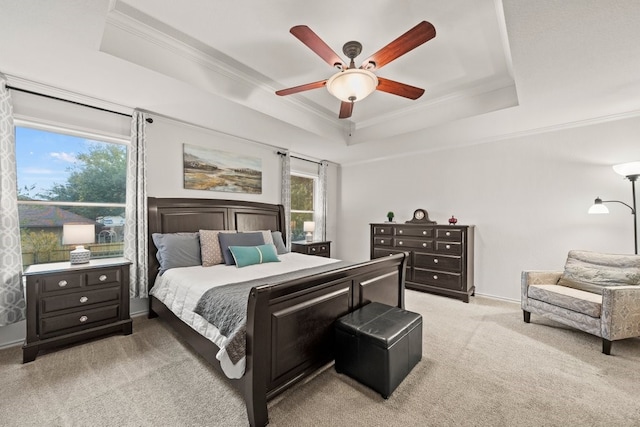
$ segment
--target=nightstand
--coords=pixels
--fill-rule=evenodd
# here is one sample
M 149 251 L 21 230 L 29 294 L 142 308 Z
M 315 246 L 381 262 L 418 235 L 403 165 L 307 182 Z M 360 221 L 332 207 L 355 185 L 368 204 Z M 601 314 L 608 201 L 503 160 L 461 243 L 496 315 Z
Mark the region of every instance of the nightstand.
M 292 252 L 302 253 L 303 254 L 321 256 L 326 257 L 330 257 L 330 241 L 315 241 L 311 242 L 301 241 L 295 241 L 291 243 L 291 248 Z
M 40 349 L 47 349 L 80 341 L 111 333 L 118 332 L 128 335 L 132 333 L 132 323 L 129 311 L 129 269 L 131 262 L 123 258 L 92 259 L 89 263 L 72 265 L 68 262 L 37 264 L 28 267 L 23 274 L 26 280 L 27 332 L 23 352 L 23 363 L 34 361 Z

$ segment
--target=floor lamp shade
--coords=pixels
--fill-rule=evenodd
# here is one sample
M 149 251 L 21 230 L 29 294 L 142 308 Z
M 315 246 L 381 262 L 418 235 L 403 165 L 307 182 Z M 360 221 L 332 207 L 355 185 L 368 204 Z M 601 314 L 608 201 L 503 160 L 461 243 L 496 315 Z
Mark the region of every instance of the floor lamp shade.
M 70 252 L 70 264 L 80 264 L 89 262 L 91 254 L 90 250 L 84 248 L 83 244 L 94 243 L 95 241 L 95 224 L 76 224 L 68 223 L 63 225 L 63 245 L 77 245 L 75 249 Z

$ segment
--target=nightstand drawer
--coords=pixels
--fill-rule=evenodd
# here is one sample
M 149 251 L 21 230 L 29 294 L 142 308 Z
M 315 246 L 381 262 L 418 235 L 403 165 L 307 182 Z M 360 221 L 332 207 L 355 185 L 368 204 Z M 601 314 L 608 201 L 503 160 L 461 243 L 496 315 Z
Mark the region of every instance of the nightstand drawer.
M 44 297 L 41 300 L 43 314 L 47 314 L 53 312 L 66 309 L 85 306 L 112 301 L 118 303 L 120 296 L 120 287 L 113 287 L 105 289 L 89 290 L 82 292 L 77 292 L 58 296 Z
M 120 269 L 100 269 L 102 270 L 88 272 L 86 275 L 87 279 L 87 286 L 101 285 L 120 282 Z
M 50 317 L 41 319 L 40 326 L 40 336 L 43 337 L 55 335 L 57 333 L 67 333 L 69 329 L 77 327 L 82 329 L 88 325 L 100 322 L 114 322 L 118 320 L 119 316 L 119 305 L 114 305 L 75 312 L 70 314 Z
M 322 245 L 315 245 L 308 247 L 308 251 L 307 253 L 311 255 L 315 255 L 328 256 L 329 252 L 329 246 L 325 244 L 320 244 Z
M 39 277 L 38 280 L 41 286 L 42 292 L 53 292 L 66 290 L 81 287 L 81 275 L 77 273 L 63 273 L 61 274 L 55 274 Z

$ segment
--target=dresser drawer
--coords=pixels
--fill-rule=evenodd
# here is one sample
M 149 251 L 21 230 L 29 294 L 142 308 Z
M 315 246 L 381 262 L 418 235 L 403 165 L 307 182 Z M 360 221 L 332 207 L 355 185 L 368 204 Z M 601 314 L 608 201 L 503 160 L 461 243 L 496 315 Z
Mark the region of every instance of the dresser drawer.
M 317 245 L 309 246 L 307 249 L 307 253 L 310 255 L 324 256 L 327 257 L 329 256 L 329 245 L 323 244 L 321 245 Z
M 455 241 L 460 242 L 462 239 L 462 230 L 458 229 L 436 229 L 436 238 L 440 240 Z
M 456 272 L 462 271 L 462 265 L 460 257 L 441 255 L 427 254 L 416 252 L 415 255 L 415 266 L 418 268 L 422 268 L 442 270 Z
M 393 227 L 391 226 L 374 226 L 373 229 L 373 234 L 376 235 L 391 235 L 393 232 Z
M 45 297 L 41 298 L 41 310 L 42 314 L 47 314 L 56 311 L 85 306 L 112 301 L 118 303 L 120 296 L 120 287 L 110 287 L 112 288 L 82 291 L 60 295 Z
M 443 288 L 455 290 L 461 290 L 462 286 L 461 275 L 453 273 L 446 273 L 439 271 L 415 268 L 414 267 L 413 276 L 413 281 L 427 284 Z
M 433 237 L 433 228 L 427 227 L 414 227 L 396 226 L 396 236 L 412 236 L 429 237 Z
M 462 251 L 462 247 L 461 243 L 455 242 L 450 242 L 436 241 L 435 250 L 437 253 L 456 255 L 461 255 Z
M 394 246 L 398 248 L 413 248 L 418 249 L 429 250 L 433 249 L 433 241 L 429 240 L 405 238 L 398 237 L 394 239 Z
M 83 329 L 86 325 L 95 324 L 101 322 L 108 323 L 118 321 L 119 315 L 119 305 L 109 306 L 85 310 L 63 315 L 42 318 L 40 322 L 40 333 L 41 337 L 51 336 L 60 333 L 69 333 L 68 329 L 78 327 Z
M 389 236 L 386 236 L 382 237 L 374 237 L 374 245 L 379 246 L 392 246 L 393 244 L 393 239 Z
M 43 292 L 53 292 L 66 290 L 80 287 L 82 283 L 80 274 L 76 272 L 69 272 L 71 273 L 51 274 L 37 278 Z
M 120 269 L 113 268 L 115 269 L 103 269 L 95 271 L 91 271 L 86 274 L 87 279 L 86 284 L 90 286 L 109 284 L 118 283 L 120 282 Z

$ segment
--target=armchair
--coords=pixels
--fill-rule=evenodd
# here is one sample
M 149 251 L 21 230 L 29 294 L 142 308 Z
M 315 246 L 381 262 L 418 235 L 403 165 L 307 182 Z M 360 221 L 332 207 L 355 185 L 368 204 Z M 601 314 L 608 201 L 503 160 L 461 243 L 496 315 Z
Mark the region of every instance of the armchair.
M 530 324 L 531 312 L 602 338 L 602 353 L 610 354 L 612 341 L 640 336 L 640 256 L 608 254 L 584 251 L 570 251 L 563 271 L 523 271 L 521 277 L 521 305 L 525 322 Z

